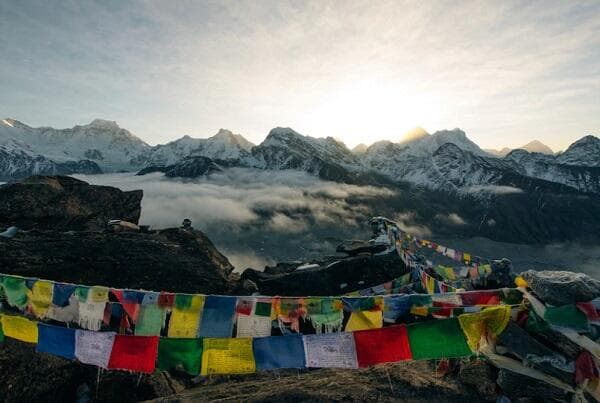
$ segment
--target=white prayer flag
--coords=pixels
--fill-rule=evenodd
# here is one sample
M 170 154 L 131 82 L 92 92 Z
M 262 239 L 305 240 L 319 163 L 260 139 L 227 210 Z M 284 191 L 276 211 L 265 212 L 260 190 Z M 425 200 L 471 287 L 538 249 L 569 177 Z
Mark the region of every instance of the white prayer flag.
M 269 317 L 250 315 L 242 315 L 238 314 L 237 321 L 237 338 L 252 337 L 262 337 L 271 336 L 272 322 L 271 318 Z
M 76 337 L 75 356 L 80 362 L 97 366 L 103 368 L 107 368 L 111 353 L 116 333 L 114 332 L 97 332 L 81 330 L 76 330 Z
M 310 335 L 304 335 L 303 339 L 305 350 L 306 366 L 316 368 L 358 368 L 355 343 L 352 333 L 328 333 L 330 334 Z

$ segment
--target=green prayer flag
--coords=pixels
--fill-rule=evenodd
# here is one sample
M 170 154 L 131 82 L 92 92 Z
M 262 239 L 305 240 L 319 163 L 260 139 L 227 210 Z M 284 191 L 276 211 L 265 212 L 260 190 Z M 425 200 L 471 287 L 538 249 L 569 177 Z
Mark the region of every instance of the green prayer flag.
M 157 305 L 142 305 L 135 325 L 135 335 L 140 336 L 156 336 L 160 335 L 162 327 L 163 328 L 166 316 L 166 311 Z
M 269 302 L 256 302 L 255 307 L 255 315 L 258 316 L 265 316 L 270 317 L 271 315 L 271 305 L 273 305 Z
M 90 288 L 88 287 L 82 286 L 78 286 L 75 290 L 74 294 L 77 298 L 79 302 L 87 302 L 88 297 Z
M 200 372 L 202 352 L 203 350 L 203 338 L 189 339 L 160 338 L 158 347 L 157 368 L 163 370 L 167 370 L 176 368 L 180 366 L 190 375 L 198 375 Z
M 18 277 L 4 276 L 2 283 L 7 301 L 10 306 L 17 307 L 23 309 L 27 305 L 28 301 L 28 289 L 26 285 L 26 279 Z
M 186 310 L 190 308 L 192 304 L 193 295 L 182 294 L 178 294 L 175 296 L 174 305 L 175 307 L 182 310 Z
M 3 344 L 4 342 L 5 337 L 3 331 L 1 323 L 0 324 L 0 344 Z
M 572 304 L 558 307 L 547 307 L 543 318 L 552 325 L 570 328 L 575 330 L 584 331 L 589 330 L 588 319 L 585 314 L 574 305 Z
M 412 354 L 414 360 L 427 359 L 456 358 L 461 357 L 471 356 L 472 352 L 468 346 L 464 335 L 456 318 L 450 318 L 452 319 L 436 320 L 411 324 L 407 326 L 409 341 Z

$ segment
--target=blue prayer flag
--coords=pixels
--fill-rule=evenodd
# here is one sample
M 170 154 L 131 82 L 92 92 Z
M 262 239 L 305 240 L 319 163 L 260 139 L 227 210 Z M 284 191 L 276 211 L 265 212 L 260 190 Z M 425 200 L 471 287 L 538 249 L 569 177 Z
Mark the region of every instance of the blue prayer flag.
M 385 322 L 390 323 L 396 323 L 396 320 L 408 314 L 410 311 L 412 305 L 410 295 L 395 295 L 393 296 L 384 296 L 384 302 L 383 317 Z
M 253 339 L 253 346 L 256 365 L 258 370 L 266 370 L 284 368 L 305 368 L 305 355 L 302 335 L 294 334 L 294 335 L 257 338 Z
M 69 299 L 75 290 L 76 286 L 71 284 L 58 283 L 54 283 L 52 298 L 52 303 L 57 306 L 62 307 L 66 307 L 69 303 Z
M 199 337 L 220 338 L 231 338 L 233 329 L 233 320 L 237 303 L 237 297 L 223 296 L 207 296 L 205 300 L 203 313 L 202 314 L 199 332 Z
M 42 323 L 38 323 L 38 342 L 36 350 L 39 352 L 43 352 L 73 360 L 75 359 L 75 329 L 48 325 Z

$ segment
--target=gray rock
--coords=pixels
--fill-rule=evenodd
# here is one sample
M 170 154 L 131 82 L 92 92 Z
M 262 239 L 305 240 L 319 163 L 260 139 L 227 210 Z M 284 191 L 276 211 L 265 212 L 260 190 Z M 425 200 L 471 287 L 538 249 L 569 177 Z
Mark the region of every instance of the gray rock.
M 557 306 L 589 301 L 600 296 L 600 281 L 596 280 L 585 274 L 563 271 L 537 271 L 530 270 L 520 274 L 528 282 L 531 289 L 540 299 L 549 304 Z
M 567 398 L 569 393 L 559 388 L 533 378 L 527 377 L 505 369 L 500 369 L 498 374 L 497 383 L 501 388 L 504 394 L 508 396 L 512 399 L 532 398 L 536 401 L 570 401 Z

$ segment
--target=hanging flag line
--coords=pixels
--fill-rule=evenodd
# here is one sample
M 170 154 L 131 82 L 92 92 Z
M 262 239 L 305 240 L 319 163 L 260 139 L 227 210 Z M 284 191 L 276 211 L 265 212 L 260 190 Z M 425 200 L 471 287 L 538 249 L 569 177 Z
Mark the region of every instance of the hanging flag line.
M 290 368 L 362 368 L 383 363 L 404 361 L 471 357 L 477 353 L 477 347 L 473 342 L 473 330 L 465 325 L 474 323 L 481 317 L 477 330 L 481 336 L 490 328 L 495 333 L 501 332 L 507 323 L 504 319 L 510 316 L 511 307 L 498 306 L 479 313 L 462 315 L 457 318 L 397 325 L 384 328 L 356 331 L 349 333 L 335 333 L 273 337 L 220 338 L 208 337 L 193 339 L 180 338 L 175 339 L 152 336 L 123 335 L 112 332 L 98 332 L 51 325 L 16 316 L 0 315 L 0 339 L 7 337 L 37 345 L 37 351 L 111 370 L 122 370 L 145 373 L 180 368 L 191 375 L 232 374 L 245 374 L 263 370 Z M 463 321 L 462 316 L 469 317 L 469 321 Z
M 311 327 L 304 323 L 302 330 L 315 333 L 381 328 L 385 324 L 405 322 L 415 316 L 450 317 L 468 311 L 472 312 L 487 306 L 519 304 L 522 299 L 521 293 L 515 289 L 504 289 L 427 295 L 419 294 L 391 294 L 380 296 L 304 297 L 222 296 L 165 293 L 125 290 L 94 286 L 90 287 L 8 275 L 0 275 L 0 283 L 7 305 L 38 319 L 56 321 L 69 324 L 76 324 L 83 329 L 92 330 L 109 329 L 142 336 L 162 336 L 174 338 L 270 336 L 274 333 L 300 333 L 301 321 L 310 323 Z

